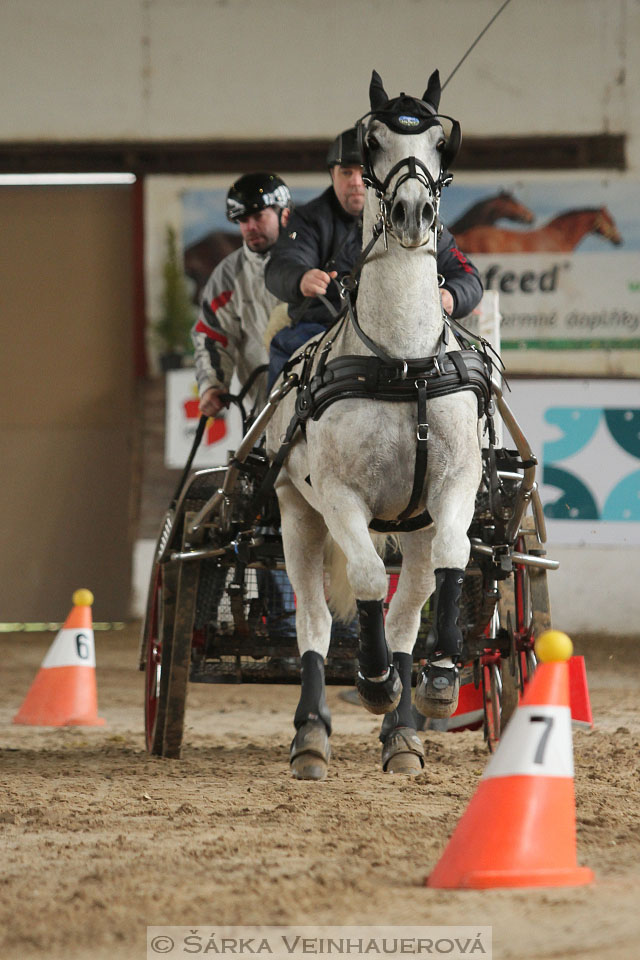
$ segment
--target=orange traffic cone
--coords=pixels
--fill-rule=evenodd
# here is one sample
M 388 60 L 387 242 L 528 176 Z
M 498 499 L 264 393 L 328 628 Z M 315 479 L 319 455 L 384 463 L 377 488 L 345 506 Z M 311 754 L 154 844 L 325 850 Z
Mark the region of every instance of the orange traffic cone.
M 479 786 L 437 865 L 426 881 L 427 886 L 438 888 L 473 888 L 583 885 L 593 881 L 593 871 L 577 866 L 571 725 L 567 660 L 571 656 L 572 642 L 560 631 L 546 631 L 536 642 L 536 654 L 541 662 L 484 773 Z
M 97 689 L 95 673 L 95 656 L 91 609 L 94 597 L 89 590 L 79 589 L 73 595 L 73 608 L 50 648 L 30 689 L 19 711 L 13 719 L 13 723 L 46 726 L 91 726 L 102 725 L 105 721 L 97 716 Z

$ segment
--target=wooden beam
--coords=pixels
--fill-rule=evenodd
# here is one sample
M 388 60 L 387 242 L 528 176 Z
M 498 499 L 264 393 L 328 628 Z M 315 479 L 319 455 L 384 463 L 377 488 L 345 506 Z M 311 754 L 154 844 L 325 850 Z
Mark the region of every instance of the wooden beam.
M 5 142 L 0 145 L 0 173 L 71 172 L 131 172 L 139 175 L 232 173 L 263 168 L 281 173 L 323 171 L 329 142 L 323 139 L 281 140 L 137 141 L 109 142 Z M 625 134 L 593 134 L 569 136 L 469 136 L 464 139 L 455 169 L 461 171 L 608 169 L 626 170 Z

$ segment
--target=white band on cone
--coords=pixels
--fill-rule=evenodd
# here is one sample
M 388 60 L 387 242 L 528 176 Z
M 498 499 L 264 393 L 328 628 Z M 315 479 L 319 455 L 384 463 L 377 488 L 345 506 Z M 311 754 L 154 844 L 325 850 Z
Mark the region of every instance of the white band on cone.
M 501 738 L 499 746 L 482 775 L 482 779 L 522 775 L 570 778 L 574 776 L 570 707 L 543 705 L 539 706 L 520 706 L 513 715 Z
M 45 658 L 42 663 L 42 668 L 68 666 L 83 666 L 96 668 L 95 658 L 94 635 L 92 629 L 75 628 L 73 629 L 63 628 L 58 633 Z

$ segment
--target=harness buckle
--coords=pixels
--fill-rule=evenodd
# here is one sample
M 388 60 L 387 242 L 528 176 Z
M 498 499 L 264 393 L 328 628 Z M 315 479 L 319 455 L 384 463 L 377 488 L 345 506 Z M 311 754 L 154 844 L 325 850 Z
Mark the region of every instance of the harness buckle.
M 429 428 L 428 423 L 418 423 L 416 436 L 418 441 L 423 442 L 427 442 L 429 435 Z
M 402 368 L 400 372 L 400 379 L 405 380 L 408 375 L 408 364 L 406 360 L 401 360 Z

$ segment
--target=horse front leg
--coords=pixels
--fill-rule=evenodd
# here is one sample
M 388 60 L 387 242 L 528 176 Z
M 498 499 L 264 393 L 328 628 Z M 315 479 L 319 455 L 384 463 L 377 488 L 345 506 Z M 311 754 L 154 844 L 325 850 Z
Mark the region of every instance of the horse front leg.
M 296 627 L 298 647 L 301 659 L 301 689 L 299 702 L 294 717 L 295 734 L 290 751 L 290 763 L 293 776 L 298 779 L 321 780 L 326 778 L 330 753 L 331 716 L 326 702 L 325 691 L 324 662 L 330 643 L 331 617 L 324 594 L 323 567 L 323 553 L 327 532 L 324 521 L 289 481 L 285 480 L 276 487 L 281 510 L 283 542 L 287 572 L 296 594 Z
M 355 596 L 360 628 L 356 685 L 361 701 L 367 710 L 375 714 L 385 714 L 395 709 L 401 697 L 402 686 L 398 672 L 392 661 L 385 637 L 383 613 L 383 603 L 387 590 L 387 578 L 384 563 L 374 547 L 368 527 L 370 519 L 360 498 L 348 488 L 334 488 L 329 492 L 326 487 L 322 491 L 324 517 L 332 537 L 344 553 L 347 561 L 347 578 Z

